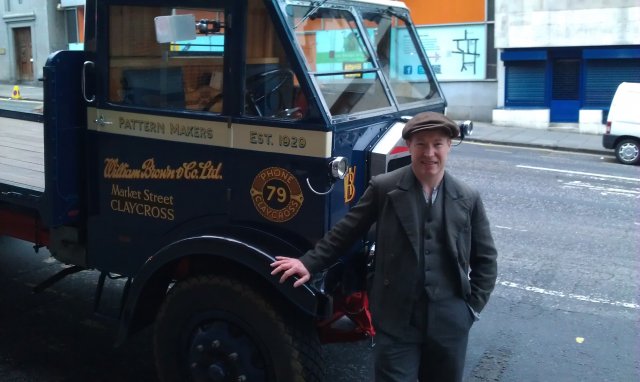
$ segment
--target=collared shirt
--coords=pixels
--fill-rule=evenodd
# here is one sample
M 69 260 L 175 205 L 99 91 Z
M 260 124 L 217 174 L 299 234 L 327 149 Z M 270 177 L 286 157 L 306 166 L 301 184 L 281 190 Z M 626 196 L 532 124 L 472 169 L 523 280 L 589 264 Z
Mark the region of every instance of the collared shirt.
M 432 205 L 435 203 L 438 193 L 440 187 L 442 183 L 442 181 L 432 189 L 430 197 L 424 188 L 422 188 L 423 192 L 423 194 L 428 205 Z

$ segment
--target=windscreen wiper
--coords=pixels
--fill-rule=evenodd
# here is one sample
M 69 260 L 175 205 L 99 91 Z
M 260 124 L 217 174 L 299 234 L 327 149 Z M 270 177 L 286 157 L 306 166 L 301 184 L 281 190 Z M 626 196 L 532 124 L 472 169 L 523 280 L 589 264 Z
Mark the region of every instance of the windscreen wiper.
M 328 0 L 323 0 L 318 3 L 314 3 L 318 5 L 316 5 L 305 14 L 299 22 L 295 25 L 293 29 L 296 30 L 298 26 L 304 22 L 311 16 L 317 12 Z M 314 4 L 313 2 L 312 5 Z

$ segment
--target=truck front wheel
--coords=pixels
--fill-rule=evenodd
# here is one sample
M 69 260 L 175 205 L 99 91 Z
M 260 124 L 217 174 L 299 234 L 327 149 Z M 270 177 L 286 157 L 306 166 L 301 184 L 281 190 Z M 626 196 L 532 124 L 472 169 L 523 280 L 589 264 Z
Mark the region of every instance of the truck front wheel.
M 159 313 L 154 329 L 154 349 L 157 368 L 160 380 L 165 382 L 190 381 L 321 381 L 323 365 L 318 338 L 310 319 L 303 319 L 293 312 L 284 316 L 263 294 L 234 278 L 217 276 L 199 276 L 177 283 L 169 293 Z
M 620 163 L 625 164 L 635 165 L 640 163 L 640 141 L 632 139 L 623 139 L 616 145 L 615 152 L 616 157 Z

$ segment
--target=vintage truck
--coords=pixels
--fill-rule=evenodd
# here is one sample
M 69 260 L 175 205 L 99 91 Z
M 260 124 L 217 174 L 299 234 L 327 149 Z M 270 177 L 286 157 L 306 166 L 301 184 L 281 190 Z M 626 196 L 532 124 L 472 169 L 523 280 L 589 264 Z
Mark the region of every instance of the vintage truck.
M 323 376 L 320 342 L 339 337 L 325 326 L 332 319 L 337 294 L 343 297 L 363 286 L 357 281 L 344 283 L 341 274 L 362 274 L 363 269 L 349 270 L 349 264 L 362 264 L 370 243 L 364 236 L 339 265 L 298 289 L 270 275 L 274 256 L 301 256 L 356 202 L 372 176 L 409 164 L 408 152 L 400 133 L 408 117 L 425 110 L 444 112 L 446 104 L 406 6 L 400 1 L 376 0 L 304 1 L 292 0 L 87 0 L 83 51 L 62 51 L 51 54 L 44 69 L 44 116 L 30 121 L 0 118 L 0 135 L 20 125 L 42 131 L 43 153 L 13 151 L 0 155 L 14 158 L 0 173 L 0 234 L 34 242 L 35 248 L 46 247 L 54 258 L 68 266 L 36 287 L 40 291 L 63 277 L 84 270 L 98 271 L 97 300 L 107 278 L 124 277 L 117 344 L 143 327 L 154 325 L 154 350 L 159 379 L 167 381 L 321 381 Z M 43 155 L 44 168 L 35 167 L 20 156 Z M 367 333 L 361 322 L 354 330 Z

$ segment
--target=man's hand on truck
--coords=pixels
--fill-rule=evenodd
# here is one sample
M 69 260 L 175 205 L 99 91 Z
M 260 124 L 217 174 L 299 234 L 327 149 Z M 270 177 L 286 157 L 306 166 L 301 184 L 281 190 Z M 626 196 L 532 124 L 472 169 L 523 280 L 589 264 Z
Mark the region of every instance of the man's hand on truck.
M 276 275 L 283 272 L 280 278 L 280 283 L 284 283 L 290 276 L 294 275 L 299 278 L 294 282 L 293 286 L 298 287 L 310 279 L 310 273 L 299 259 L 279 256 L 276 256 L 276 260 L 271 265 L 272 268 L 276 268 L 271 272 L 271 275 Z

